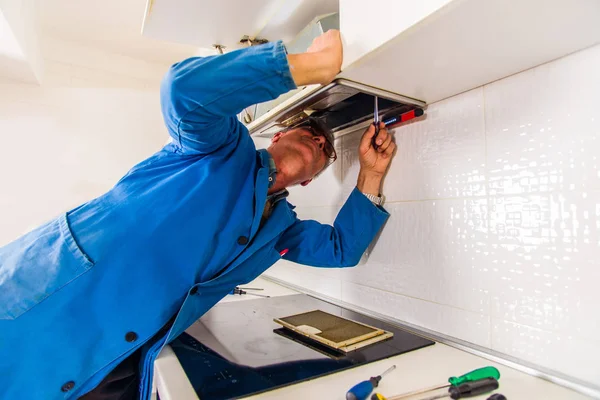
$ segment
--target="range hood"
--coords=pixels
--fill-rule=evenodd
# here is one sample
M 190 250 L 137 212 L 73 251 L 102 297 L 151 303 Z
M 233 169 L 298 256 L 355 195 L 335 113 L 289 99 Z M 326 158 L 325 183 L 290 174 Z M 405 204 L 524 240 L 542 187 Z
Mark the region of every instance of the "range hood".
M 338 79 L 326 86 L 314 85 L 307 87 L 292 97 L 281 103 L 251 123 L 246 126 L 252 135 L 270 137 L 281 130 L 298 125 L 309 117 L 319 119 L 324 126 L 331 130 L 336 138 L 367 125 L 374 120 L 374 96 L 378 97 L 379 112 L 381 120 L 399 115 L 414 109 L 424 107 L 424 102 L 348 80 Z
M 425 103 L 421 101 L 359 83 L 344 79 L 338 79 L 327 85 L 310 85 L 285 94 L 274 100 L 256 105 L 253 117 L 248 112 L 242 117 L 251 134 L 258 136 L 270 137 L 280 130 L 291 127 L 301 123 L 310 116 L 319 119 L 323 125 L 332 131 L 336 138 L 360 128 L 373 120 L 374 96 L 377 96 L 381 118 L 393 117 L 416 108 L 424 107 Z M 306 51 L 313 39 L 329 29 L 339 29 L 339 18 L 338 13 L 321 16 L 316 18 L 300 32 L 290 43 L 285 43 L 289 53 L 300 53 Z

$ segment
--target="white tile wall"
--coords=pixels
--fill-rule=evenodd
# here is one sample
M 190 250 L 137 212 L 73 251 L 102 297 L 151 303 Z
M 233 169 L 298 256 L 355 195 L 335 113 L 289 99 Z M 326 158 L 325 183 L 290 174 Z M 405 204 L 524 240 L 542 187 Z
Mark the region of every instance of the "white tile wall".
M 381 235 L 373 247 L 366 264 L 342 271 L 344 280 L 366 286 L 479 313 L 489 314 L 489 286 L 487 279 L 488 272 L 484 262 L 487 245 L 487 209 L 486 198 L 481 199 L 457 199 L 432 201 L 391 203 L 385 208 L 391 215 Z
M 396 142 L 398 149 L 395 162 L 390 166 L 390 176 L 395 178 L 386 180 L 384 188 L 388 200 L 395 201 L 447 198 L 456 197 L 481 196 L 486 194 L 485 181 L 485 141 L 483 111 L 483 89 L 478 88 L 432 105 L 428 108 L 425 118 L 397 129 Z
M 562 59 L 493 83 L 484 87 L 490 194 L 514 194 L 555 191 L 583 191 L 600 189 L 600 164 L 598 152 L 600 145 L 600 116 L 597 109 L 600 104 L 600 50 L 597 46 Z
M 492 319 L 492 347 L 500 352 L 514 356 L 571 376 L 577 377 L 585 381 L 596 383 L 600 381 L 600 369 L 596 367 L 599 353 L 600 355 L 600 343 L 579 338 L 575 336 L 537 329 L 532 327 L 501 320 Z
M 158 86 L 162 75 L 169 65 L 153 65 L 127 57 L 96 51 L 90 48 L 60 42 L 60 51 L 52 52 L 58 45 L 45 47 L 46 75 L 42 86 L 12 83 L 0 84 L 0 205 L 0 246 L 61 212 L 104 193 L 131 167 L 162 147 L 168 138 L 160 111 Z
M 600 192 L 587 193 L 575 192 L 556 193 L 521 196 L 496 197 L 492 199 L 490 218 L 490 240 L 491 246 L 489 259 L 493 284 L 491 295 L 493 317 L 547 330 L 559 331 L 600 342 L 600 313 L 596 311 L 600 297 L 594 283 L 600 281 Z
M 600 45 L 428 106 L 425 118 L 395 129 L 395 138 L 398 148 L 383 188 L 391 218 L 359 267 L 329 272 L 287 263 L 266 273 L 330 296 L 417 325 L 483 346 L 600 386 L 600 373 L 596 361 L 600 356 L 600 289 L 600 148 Z M 354 187 L 359 168 L 356 152 L 361 131 L 342 137 L 340 175 L 324 177 L 319 196 L 297 197 L 298 215 L 330 224 L 339 208 L 330 200 L 339 195 L 344 200 Z
M 391 292 L 381 290 L 349 282 L 342 282 L 342 300 L 346 302 L 359 305 L 364 308 L 376 310 L 380 313 L 388 315 L 392 317 L 415 325 L 424 326 L 437 331 L 443 331 L 448 335 L 462 338 L 462 339 L 479 345 L 490 346 L 490 328 L 489 317 L 481 314 L 473 313 L 444 305 L 430 302 Z
M 313 291 L 333 298 L 341 298 L 341 294 L 342 282 L 340 278 L 340 269 L 327 269 L 302 266 L 285 260 L 281 260 L 275 265 L 269 269 L 269 276 L 282 280 L 287 281 L 297 286 L 309 288 Z

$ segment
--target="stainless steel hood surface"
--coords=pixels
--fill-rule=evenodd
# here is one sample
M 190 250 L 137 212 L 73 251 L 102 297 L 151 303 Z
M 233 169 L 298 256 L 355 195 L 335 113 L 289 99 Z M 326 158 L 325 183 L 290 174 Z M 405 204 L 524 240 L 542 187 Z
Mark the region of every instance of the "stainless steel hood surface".
M 426 104 L 421 101 L 402 96 L 391 92 L 344 79 L 338 79 L 326 86 L 314 85 L 299 88 L 284 94 L 273 100 L 258 104 L 254 108 L 253 115 L 246 110 L 243 118 L 251 134 L 268 137 L 283 129 L 295 126 L 309 117 L 316 118 L 337 137 L 358 128 L 360 124 L 373 119 L 373 112 L 374 96 L 379 97 L 380 117 L 394 116 L 418 107 L 422 107 Z M 339 29 L 339 15 L 335 13 L 327 15 L 318 16 L 299 33 L 293 40 L 286 44 L 289 53 L 302 53 L 308 48 L 314 39 L 324 32 L 330 29 Z
M 295 126 L 309 117 L 317 118 L 337 136 L 341 136 L 346 131 L 365 121 L 373 119 L 373 97 L 378 95 L 379 101 L 380 113 L 382 117 L 398 114 L 409 111 L 415 108 L 425 106 L 424 102 L 348 80 L 339 79 L 326 86 L 309 88 L 310 94 L 295 96 L 276 106 L 268 113 L 259 118 L 248 126 L 250 133 L 261 136 L 270 136 L 283 129 Z

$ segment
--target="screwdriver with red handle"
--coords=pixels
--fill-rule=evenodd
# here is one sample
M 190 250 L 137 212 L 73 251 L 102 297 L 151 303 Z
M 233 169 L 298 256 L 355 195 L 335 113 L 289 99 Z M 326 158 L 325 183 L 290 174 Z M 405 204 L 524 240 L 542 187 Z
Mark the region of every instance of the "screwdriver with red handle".
M 386 127 L 393 127 L 397 125 L 422 116 L 424 115 L 424 110 L 420 108 L 416 108 L 414 109 L 399 115 L 393 117 L 387 118 L 382 121 Z M 375 127 L 375 133 L 372 139 L 372 145 L 376 151 L 379 147 L 376 143 L 376 139 L 379 133 L 380 128 L 380 124 L 378 102 L 378 98 L 376 95 L 374 98 L 374 120 L 373 124 Z
M 388 118 L 383 121 L 386 127 L 392 127 L 398 124 L 409 121 L 410 120 L 422 116 L 424 113 L 423 109 L 417 108 L 399 115 L 394 117 Z

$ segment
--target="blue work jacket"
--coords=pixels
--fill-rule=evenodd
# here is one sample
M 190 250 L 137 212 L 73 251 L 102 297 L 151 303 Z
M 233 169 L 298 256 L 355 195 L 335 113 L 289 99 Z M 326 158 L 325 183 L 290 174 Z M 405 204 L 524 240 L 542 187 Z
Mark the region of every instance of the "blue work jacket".
M 150 397 L 154 361 L 163 346 L 179 335 L 235 287 L 252 280 L 280 259 L 280 250 L 289 249 L 285 259 L 317 267 L 342 267 L 355 265 L 388 216 L 384 210 L 375 206 L 356 189 L 349 197 L 332 226 L 297 219 L 292 206 L 286 201 L 277 202 L 270 217 L 260 225 L 268 188 L 269 156 L 265 150 L 257 151 L 246 129 L 235 116 L 245 107 L 272 99 L 294 88 L 283 43 L 277 42 L 211 57 L 191 58 L 173 65 L 161 84 L 162 111 L 172 142 L 133 168 L 108 192 L 46 223 L 0 249 L 0 397 L 10 399 L 74 399 L 95 388 L 108 373 L 133 352 L 142 347 L 140 398 Z M 165 334 L 157 334 L 174 316 L 174 321 Z

